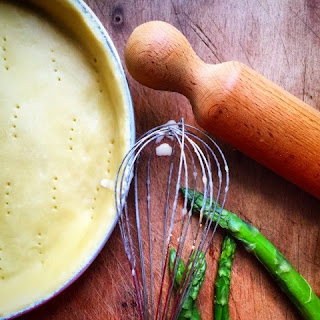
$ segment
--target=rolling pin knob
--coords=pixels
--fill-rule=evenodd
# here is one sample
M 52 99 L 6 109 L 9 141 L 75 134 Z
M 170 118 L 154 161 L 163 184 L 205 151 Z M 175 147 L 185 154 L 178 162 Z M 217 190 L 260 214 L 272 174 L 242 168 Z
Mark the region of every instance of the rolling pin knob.
M 134 30 L 127 43 L 125 53 L 125 60 L 129 71 L 134 78 L 141 83 L 153 89 L 172 91 L 184 94 L 191 102 L 196 120 L 203 128 L 308 192 L 320 199 L 320 112 L 316 110 L 245 65 L 239 62 L 226 62 L 215 65 L 205 63 L 196 55 L 188 41 L 176 28 L 164 22 L 152 21 L 139 26 Z
M 192 76 L 193 71 L 205 63 L 196 55 L 187 39 L 176 29 L 169 24 L 161 21 L 155 21 L 143 24 L 134 30 L 126 45 L 125 52 L 125 59 L 126 65 L 131 75 L 142 84 L 151 88 L 159 90 L 173 91 L 186 94 L 185 89 L 188 85 L 188 81 Z

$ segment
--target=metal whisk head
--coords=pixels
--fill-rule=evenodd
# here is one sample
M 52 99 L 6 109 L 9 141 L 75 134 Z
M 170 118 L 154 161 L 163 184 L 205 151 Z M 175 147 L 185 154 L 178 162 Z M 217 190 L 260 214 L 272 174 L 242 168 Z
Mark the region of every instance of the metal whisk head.
M 196 275 L 195 264 L 202 251 L 205 255 L 212 241 L 218 223 L 205 218 L 203 214 L 206 200 L 209 200 L 206 209 L 216 209 L 212 199 L 222 207 L 225 203 L 229 181 L 228 168 L 224 155 L 216 143 L 203 132 L 196 128 L 186 124 L 182 119 L 179 123 L 171 122 L 153 129 L 144 134 L 136 143 L 123 159 L 119 169 L 115 184 L 115 193 L 117 213 L 119 217 L 119 225 L 130 267 L 141 319 L 177 319 L 183 303 L 189 293 L 191 285 Z M 200 215 L 192 215 L 193 201 L 189 207 L 186 198 L 179 192 L 180 186 L 189 189 L 196 189 L 204 194 L 204 202 Z M 192 268 L 183 275 L 183 279 L 178 290 L 174 290 L 174 280 L 177 273 L 179 258 Z M 172 247 L 176 249 L 176 256 L 171 274 L 169 272 L 169 252 Z

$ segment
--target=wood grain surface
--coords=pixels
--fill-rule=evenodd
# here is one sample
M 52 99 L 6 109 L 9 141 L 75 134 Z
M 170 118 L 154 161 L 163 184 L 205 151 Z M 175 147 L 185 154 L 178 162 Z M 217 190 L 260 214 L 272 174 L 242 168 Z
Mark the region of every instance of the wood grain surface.
M 148 20 L 163 20 L 169 22 L 184 33 L 199 56 L 208 63 L 236 60 L 244 63 L 320 111 L 320 3 L 316 0 L 202 0 L 196 1 L 180 0 L 86 0 L 89 5 L 101 20 L 110 34 L 122 59 L 126 41 L 135 27 Z M 219 140 L 230 166 L 231 184 L 226 207 L 257 227 L 270 239 L 309 282 L 316 293 L 320 294 L 320 201 L 309 195 Z M 102 252 L 81 278 L 56 298 L 19 319 L 31 320 L 138 319 L 137 309 L 118 227 L 117 227 Z M 239 245 L 234 262 L 231 293 L 231 319 L 278 319 L 299 319 L 297 312 L 269 275 L 255 259 Z M 178 120 L 183 116 L 190 125 L 195 123 L 191 108 L 187 99 L 178 94 L 155 91 L 141 86 L 128 75 L 128 79 L 135 108 L 137 137 L 149 129 L 172 119 Z M 208 272 L 199 300 L 202 319 L 212 319 L 213 282 L 223 233 L 219 230 L 208 256 Z

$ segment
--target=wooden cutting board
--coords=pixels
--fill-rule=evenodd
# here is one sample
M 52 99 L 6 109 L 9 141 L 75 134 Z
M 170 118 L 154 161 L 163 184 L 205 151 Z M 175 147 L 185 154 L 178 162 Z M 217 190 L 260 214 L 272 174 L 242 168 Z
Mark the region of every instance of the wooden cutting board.
M 320 109 L 320 3 L 316 0 L 256 0 L 252 1 L 238 0 L 200 0 L 196 1 L 182 0 L 138 0 L 134 1 L 118 0 L 86 0 L 89 5 L 101 20 L 110 34 L 122 58 L 125 43 L 133 29 L 138 25 L 149 20 L 163 20 L 171 23 L 184 33 L 200 57 L 207 62 L 216 63 L 231 60 L 240 60 L 315 108 Z M 320 294 L 320 202 L 222 142 L 218 141 L 227 157 L 230 166 L 231 184 L 226 207 L 257 227 L 270 239 L 309 282 L 316 293 Z M 117 227 L 107 244 L 93 264 L 77 282 L 50 302 L 20 319 L 30 320 L 57 319 L 61 320 L 138 319 L 137 308 L 131 285 L 127 263 L 118 229 Z M 298 313 L 259 263 L 239 245 L 233 267 L 231 297 L 231 319 L 278 319 L 299 319 Z M 178 121 L 183 116 L 187 123 L 194 124 L 191 108 L 187 100 L 178 94 L 159 92 L 142 87 L 128 75 L 128 79 L 136 113 L 137 137 L 149 129 L 172 119 Z M 223 233 L 219 230 L 208 256 L 208 269 L 205 283 L 199 298 L 199 305 L 203 319 L 212 319 L 213 282 Z M 159 184 L 159 195 L 162 188 Z

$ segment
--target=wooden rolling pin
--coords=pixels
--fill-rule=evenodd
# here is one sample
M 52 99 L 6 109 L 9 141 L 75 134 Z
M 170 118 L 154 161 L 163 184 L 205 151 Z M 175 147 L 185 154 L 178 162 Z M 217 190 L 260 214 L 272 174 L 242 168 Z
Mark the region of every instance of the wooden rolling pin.
M 242 63 L 232 61 L 214 65 L 205 63 L 195 54 L 188 41 L 176 28 L 164 22 L 152 21 L 141 25 L 134 30 L 127 43 L 125 53 L 125 60 L 129 71 L 136 80 L 150 88 L 178 92 L 186 96 L 191 102 L 195 117 L 200 126 L 213 134 L 313 195 L 320 199 L 320 113 L 305 103 Z

